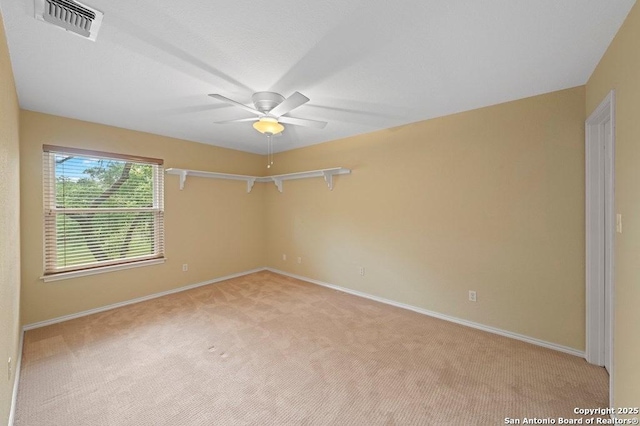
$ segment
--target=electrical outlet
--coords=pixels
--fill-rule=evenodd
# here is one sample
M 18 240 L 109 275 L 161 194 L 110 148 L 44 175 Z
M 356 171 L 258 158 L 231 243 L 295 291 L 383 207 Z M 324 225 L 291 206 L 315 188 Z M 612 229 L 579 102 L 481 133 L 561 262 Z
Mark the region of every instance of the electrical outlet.
M 359 272 L 360 276 L 364 277 L 365 275 L 365 269 L 364 267 L 360 267 L 359 270 Z
M 282 254 L 282 260 L 285 261 L 287 260 L 287 256 L 286 254 Z
M 13 358 L 9 357 L 8 362 L 8 380 L 11 380 L 12 372 L 12 359 Z
M 297 257 L 297 263 L 300 264 L 302 263 L 302 257 Z
M 182 270 L 183 272 L 187 272 L 188 270 L 188 263 L 187 265 L 186 263 L 182 265 Z
M 471 291 L 470 289 L 469 294 L 469 301 L 476 302 L 477 300 L 477 296 L 476 291 Z

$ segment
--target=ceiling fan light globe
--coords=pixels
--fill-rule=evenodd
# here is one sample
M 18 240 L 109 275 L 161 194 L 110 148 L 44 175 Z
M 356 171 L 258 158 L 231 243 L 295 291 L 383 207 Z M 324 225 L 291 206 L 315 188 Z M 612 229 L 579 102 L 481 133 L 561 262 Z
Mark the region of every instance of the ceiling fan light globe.
M 258 121 L 253 124 L 254 128 L 261 133 L 266 134 L 264 133 L 269 133 L 273 135 L 280 133 L 284 130 L 284 126 L 277 121 L 277 119 L 270 117 L 263 117 Z

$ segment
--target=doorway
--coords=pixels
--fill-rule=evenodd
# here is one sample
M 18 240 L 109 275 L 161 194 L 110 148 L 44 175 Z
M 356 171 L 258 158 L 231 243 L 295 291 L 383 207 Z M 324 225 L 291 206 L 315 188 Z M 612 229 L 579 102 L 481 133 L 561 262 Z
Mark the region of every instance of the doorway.
M 621 232 L 621 218 L 615 216 L 614 203 L 615 154 L 615 94 L 612 90 L 586 121 L 585 125 L 586 137 L 585 142 L 586 190 L 586 359 L 590 363 L 605 367 L 610 375 L 610 404 L 613 400 L 613 342 L 614 312 L 613 308 L 614 282 L 614 251 L 615 231 Z

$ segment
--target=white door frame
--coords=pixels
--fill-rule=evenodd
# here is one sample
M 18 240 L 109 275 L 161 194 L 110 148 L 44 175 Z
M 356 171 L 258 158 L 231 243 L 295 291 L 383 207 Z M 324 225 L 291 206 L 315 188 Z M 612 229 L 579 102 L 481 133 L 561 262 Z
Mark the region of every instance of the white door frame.
M 610 404 L 613 403 L 613 345 L 614 313 L 613 309 L 614 283 L 614 234 L 616 227 L 614 218 L 615 140 L 615 93 L 613 89 L 585 122 L 586 211 L 586 360 L 590 363 L 603 366 L 605 362 L 605 350 L 609 350 Z M 608 310 L 608 342 L 605 342 L 605 314 Z M 605 125 L 609 121 L 609 135 L 605 134 Z M 610 266 L 605 272 L 605 255 Z M 605 235 L 605 225 L 610 231 Z M 605 296 L 605 287 L 610 291 Z M 605 216 L 610 220 L 605 224 Z M 610 140 L 610 147 L 605 146 Z M 608 147 L 610 155 L 606 154 Z M 605 310 L 605 300 L 608 306 Z M 607 208 L 608 215 L 604 215 Z M 609 173 L 604 172 L 608 169 Z

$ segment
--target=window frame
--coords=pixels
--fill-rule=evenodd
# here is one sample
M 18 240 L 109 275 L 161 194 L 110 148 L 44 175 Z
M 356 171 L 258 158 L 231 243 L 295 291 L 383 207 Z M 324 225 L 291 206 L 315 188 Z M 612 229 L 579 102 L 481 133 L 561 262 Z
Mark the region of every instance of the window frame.
M 100 151 L 49 145 L 44 144 L 43 149 L 43 265 L 43 274 L 41 278 L 46 282 L 119 270 L 164 263 L 165 259 L 164 236 L 164 161 L 160 159 Z M 154 253 L 137 257 L 113 259 L 112 261 L 99 261 L 59 268 L 55 266 L 58 253 L 57 244 L 56 230 L 50 228 L 56 226 L 56 215 L 67 212 L 72 213 L 76 212 L 113 213 L 124 212 L 148 212 L 153 214 L 153 226 Z M 86 208 L 57 208 L 56 203 L 56 154 L 71 155 L 89 158 L 122 161 L 152 166 L 152 207 L 120 207 L 104 208 L 100 207 Z

